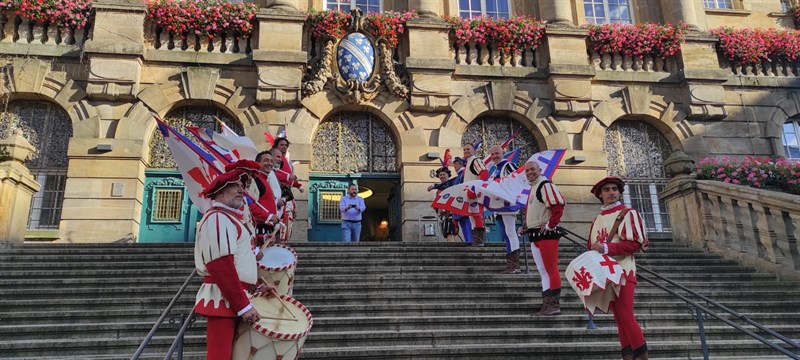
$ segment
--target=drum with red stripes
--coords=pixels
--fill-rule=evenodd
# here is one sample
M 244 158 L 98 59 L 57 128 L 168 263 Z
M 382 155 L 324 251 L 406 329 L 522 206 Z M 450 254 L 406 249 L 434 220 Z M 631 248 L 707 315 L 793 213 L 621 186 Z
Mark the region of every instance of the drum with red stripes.
M 293 281 L 297 263 L 297 259 L 296 252 L 288 246 L 279 244 L 267 248 L 263 250 L 264 256 L 257 262 L 259 279 L 262 279 L 274 285 L 279 293 L 291 296 L 293 289 Z
M 233 348 L 232 359 L 239 360 L 287 360 L 298 359 L 307 336 L 313 324 L 313 317 L 306 307 L 295 299 L 286 295 L 281 294 L 270 298 L 263 296 L 258 296 L 251 299 L 251 303 L 258 312 L 261 317 L 259 321 L 251 325 L 241 322 L 238 326 Z

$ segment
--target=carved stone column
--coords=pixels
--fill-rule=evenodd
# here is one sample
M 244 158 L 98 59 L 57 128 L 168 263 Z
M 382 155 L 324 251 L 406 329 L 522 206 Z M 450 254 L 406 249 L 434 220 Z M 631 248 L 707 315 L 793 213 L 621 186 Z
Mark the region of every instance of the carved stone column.
M 693 0 L 661 0 L 661 8 L 663 12 L 665 22 L 669 22 L 675 25 L 682 23 L 687 24 L 691 30 L 698 30 L 698 22 Z
M 572 15 L 572 6 L 570 0 L 548 0 L 544 1 L 539 1 L 540 15 L 541 13 L 542 18 L 546 20 L 548 24 L 563 26 L 574 26 Z
M 272 10 L 286 12 L 298 12 L 299 6 L 299 0 L 261 0 L 257 3 L 261 6 L 263 3 L 267 9 Z
M 441 4 L 441 0 L 420 0 L 419 5 L 418 12 L 421 18 L 434 19 L 439 18 L 439 12 Z
M 23 163 L 37 150 L 22 136 L 21 132 L 16 132 L 7 139 L 0 140 L 0 248 L 13 244 L 20 244 L 24 241 L 30 209 L 31 200 L 34 193 L 40 191 L 40 186 Z

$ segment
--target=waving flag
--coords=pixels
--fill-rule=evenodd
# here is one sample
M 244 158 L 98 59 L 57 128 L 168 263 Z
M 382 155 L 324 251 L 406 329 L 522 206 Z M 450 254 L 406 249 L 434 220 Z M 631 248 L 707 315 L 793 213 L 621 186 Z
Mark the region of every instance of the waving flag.
M 213 131 L 208 131 L 208 136 L 214 140 L 214 142 L 224 148 L 238 153 L 238 159 L 243 159 L 254 160 L 256 156 L 259 152 L 257 147 L 249 137 L 238 135 L 223 122 L 219 119 L 215 117 L 220 127 L 222 132 L 218 133 Z
M 504 155 L 505 160 L 509 162 L 509 163 L 518 164 L 520 151 L 521 150 L 519 147 L 509 152 Z
M 275 139 L 273 135 L 270 132 L 266 131 L 268 132 L 264 132 L 265 139 L 269 147 L 273 147 L 274 145 Z
M 526 207 L 531 190 L 524 172 L 524 166 L 520 166 L 520 168 L 504 178 L 491 181 L 483 181 L 477 180 L 468 182 L 450 187 L 440 192 L 433 201 L 432 207 L 449 211 L 459 215 L 473 215 L 483 210 L 502 212 L 516 211 Z M 542 169 L 542 175 L 550 179 L 558 167 L 567 149 L 555 149 L 537 153 L 530 157 L 527 161 L 537 161 Z
M 511 142 L 519 133 L 522 128 L 521 127 L 515 131 L 508 139 L 501 144 L 502 149 L 505 150 L 509 146 Z
M 156 116 L 155 119 L 162 134 L 171 152 L 183 179 L 191 200 L 201 213 L 205 213 L 211 206 L 211 200 L 201 196 L 202 190 L 218 176 L 224 172 L 225 165 L 235 162 L 220 154 L 216 156 L 202 148 L 183 135 Z M 245 198 L 248 204 L 256 202 L 249 194 L 245 193 Z
M 553 175 L 557 169 L 566 153 L 566 149 L 556 149 L 554 150 L 549 150 L 537 153 L 531 156 L 526 162 L 537 161 L 542 171 L 541 175 L 545 177 L 549 180 L 551 180 Z M 520 168 L 514 172 L 524 173 L 524 166 L 520 166 Z
M 449 167 L 451 164 L 452 160 L 451 156 L 450 149 L 446 149 L 444 156 L 444 157 L 440 159 L 443 168 L 444 167 Z
M 162 121 L 158 118 L 156 119 L 158 126 L 170 150 L 182 176 L 190 198 L 193 204 L 203 213 L 212 206 L 210 200 L 201 196 L 202 190 L 216 178 L 221 173 L 219 165 L 221 165 L 216 158 L 199 147 L 190 140 Z

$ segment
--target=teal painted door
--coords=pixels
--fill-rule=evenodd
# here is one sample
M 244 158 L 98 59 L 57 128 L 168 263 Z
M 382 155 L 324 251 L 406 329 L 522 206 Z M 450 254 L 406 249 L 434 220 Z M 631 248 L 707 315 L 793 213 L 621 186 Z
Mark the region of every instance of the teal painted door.
M 200 217 L 198 210 L 192 205 L 180 174 L 176 171 L 148 170 L 146 174 L 140 225 L 139 242 L 194 242 L 196 225 Z
M 338 242 L 342 241 L 341 220 L 341 214 L 338 207 L 341 198 L 347 191 L 348 186 L 353 180 L 345 176 L 328 176 L 326 177 L 313 177 L 309 179 L 309 199 L 308 204 L 309 208 L 310 226 L 308 232 L 308 237 L 309 241 L 318 241 Z

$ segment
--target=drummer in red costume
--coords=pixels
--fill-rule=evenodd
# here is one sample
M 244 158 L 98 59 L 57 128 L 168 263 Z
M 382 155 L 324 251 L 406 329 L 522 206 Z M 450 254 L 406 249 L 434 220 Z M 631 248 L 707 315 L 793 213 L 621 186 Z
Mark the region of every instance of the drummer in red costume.
M 625 184 L 622 180 L 616 177 L 607 177 L 594 185 L 591 191 L 602 203 L 601 213 L 596 217 L 591 226 L 589 236 L 588 248 L 611 256 L 618 261 L 623 270 L 625 284 L 621 286 L 618 297 L 610 303 L 609 308 L 613 313 L 618 329 L 618 334 L 622 350 L 622 359 L 639 360 L 648 360 L 647 346 L 640 326 L 636 321 L 634 315 L 634 291 L 637 281 L 634 253 L 647 250 L 649 244 L 646 234 L 644 220 L 637 210 L 626 207 L 620 200 Z
M 244 201 L 245 187 L 250 180 L 250 171 L 257 171 L 258 167 L 242 163 L 218 177 L 204 189 L 201 195 L 212 200 L 212 206 L 205 213 L 198 227 L 194 256 L 197 272 L 204 278 L 196 296 L 195 312 L 207 318 L 207 359 L 230 359 L 237 318 L 250 323 L 258 321 L 260 316 L 250 303 L 247 290 L 252 290 L 257 281 L 257 268 L 253 240 L 255 232 L 252 224 L 244 219 L 245 199 Z M 266 285 L 256 291 L 265 292 L 274 290 L 274 286 Z

